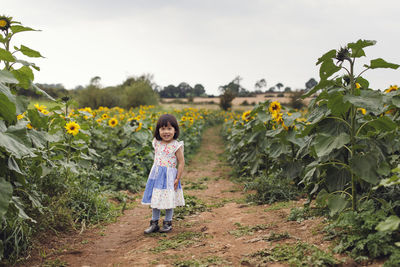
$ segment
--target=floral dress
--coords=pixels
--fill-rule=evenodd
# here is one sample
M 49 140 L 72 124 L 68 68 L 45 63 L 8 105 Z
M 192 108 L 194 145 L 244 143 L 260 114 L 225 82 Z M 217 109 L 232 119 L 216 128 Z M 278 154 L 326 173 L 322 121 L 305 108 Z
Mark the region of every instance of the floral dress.
M 142 201 L 142 204 L 151 206 L 151 208 L 164 209 L 169 209 L 174 208 L 177 206 L 184 206 L 185 204 L 182 187 L 179 180 L 178 186 L 176 192 L 174 189 L 174 182 L 177 175 L 177 159 L 175 153 L 179 148 L 184 146 L 184 142 L 180 141 L 174 140 L 169 143 L 164 143 L 154 138 L 152 143 L 155 150 L 155 155 L 154 162 L 149 175 Z

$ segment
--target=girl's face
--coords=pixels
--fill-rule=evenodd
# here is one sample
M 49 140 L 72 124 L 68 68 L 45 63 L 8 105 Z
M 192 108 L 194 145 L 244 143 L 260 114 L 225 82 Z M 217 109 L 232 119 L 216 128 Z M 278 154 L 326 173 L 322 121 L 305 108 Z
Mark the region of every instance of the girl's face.
M 175 128 L 168 122 L 167 126 L 163 126 L 159 128 L 159 132 L 160 136 L 164 142 L 169 142 L 173 140 L 175 132 Z

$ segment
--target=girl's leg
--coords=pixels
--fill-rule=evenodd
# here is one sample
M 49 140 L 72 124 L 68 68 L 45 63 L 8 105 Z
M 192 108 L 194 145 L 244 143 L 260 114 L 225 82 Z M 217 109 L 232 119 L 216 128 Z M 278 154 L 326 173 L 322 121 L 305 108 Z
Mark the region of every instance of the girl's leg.
M 148 234 L 159 231 L 158 221 L 160 216 L 160 210 L 158 209 L 153 208 L 152 211 L 152 220 L 150 222 L 150 226 L 143 232 L 146 234 Z
M 160 216 L 160 210 L 155 208 L 153 208 L 152 211 L 152 220 L 155 221 L 159 220 Z
M 172 221 L 172 220 L 174 209 L 166 209 L 165 221 Z

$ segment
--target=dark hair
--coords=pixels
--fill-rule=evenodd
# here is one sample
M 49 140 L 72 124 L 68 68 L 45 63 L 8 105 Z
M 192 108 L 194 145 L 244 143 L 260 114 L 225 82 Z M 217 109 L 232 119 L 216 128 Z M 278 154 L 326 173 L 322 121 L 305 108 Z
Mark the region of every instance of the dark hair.
M 173 115 L 169 114 L 163 114 L 158 120 L 154 133 L 154 137 L 158 140 L 161 141 L 162 139 L 159 133 L 159 130 L 160 128 L 168 125 L 168 122 L 175 129 L 175 133 L 173 138 L 176 139 L 179 137 L 179 127 L 178 123 L 176 119 Z

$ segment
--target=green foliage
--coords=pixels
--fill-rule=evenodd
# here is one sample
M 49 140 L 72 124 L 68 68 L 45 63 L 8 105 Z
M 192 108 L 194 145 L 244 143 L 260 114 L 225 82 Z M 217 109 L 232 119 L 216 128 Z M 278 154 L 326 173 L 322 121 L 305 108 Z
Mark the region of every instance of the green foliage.
M 378 231 L 377 229 L 379 224 L 383 221 L 385 221 L 390 214 L 390 209 L 387 207 L 378 205 L 378 204 L 371 200 L 369 200 L 362 203 L 358 212 L 350 210 L 342 213 L 338 216 L 338 219 L 331 223 L 326 229 L 330 234 L 331 237 L 339 237 L 339 242 L 334 250 L 339 253 L 348 252 L 352 257 L 358 261 L 362 261 L 371 258 L 389 257 L 393 262 L 397 256 L 398 258 L 398 247 L 396 247 L 395 242 L 399 242 L 400 238 L 399 232 L 394 228 L 381 229 L 386 231 Z
M 178 220 L 184 219 L 184 217 L 190 215 L 206 211 L 207 207 L 205 203 L 201 200 L 194 196 L 190 195 L 185 195 L 185 206 L 183 207 L 177 207 L 174 211 L 174 218 Z
M 101 106 L 106 107 L 120 107 L 128 109 L 138 107 L 142 105 L 154 105 L 158 103 L 158 94 L 153 90 L 151 82 L 148 77 L 142 76 L 135 78 L 136 77 L 129 78 L 121 85 L 113 87 L 101 88 L 97 82 L 90 83 L 86 88 L 77 91 L 78 99 L 80 107 L 86 107 L 97 108 Z
M 232 92 L 228 90 L 221 94 L 220 97 L 220 107 L 225 111 L 231 108 L 232 106 L 232 102 L 235 97 L 235 94 Z
M 287 263 L 291 266 L 335 266 L 340 263 L 332 254 L 324 252 L 315 246 L 310 244 L 301 242 L 297 242 L 296 244 L 286 244 L 278 245 L 271 249 L 264 249 L 250 255 L 249 257 L 242 260 L 242 264 L 246 262 L 249 262 L 258 266 L 262 266 L 267 264 L 271 262 L 283 262 Z
M 279 178 L 273 177 L 272 175 L 268 177 L 264 176 L 260 176 L 256 178 L 252 181 L 246 184 L 246 189 L 252 190 L 256 190 L 256 194 L 252 195 L 248 195 L 248 201 L 254 202 L 260 204 L 265 204 L 263 203 L 271 204 L 275 202 L 282 201 L 287 201 L 296 199 L 300 195 L 301 191 L 293 183 L 293 181 L 283 177 Z
M 189 246 L 195 243 L 200 241 L 204 236 L 204 234 L 202 233 L 191 232 L 187 231 L 189 232 L 184 232 L 178 233 L 178 234 L 167 239 L 162 239 L 158 241 L 159 245 L 156 247 L 150 249 L 153 253 L 157 253 L 170 249 L 177 249 L 183 247 Z
M 210 256 L 208 257 L 199 259 L 183 260 L 174 262 L 173 266 L 180 267 L 185 267 L 189 266 L 194 267 L 198 267 L 217 266 L 221 265 L 224 266 L 230 266 L 233 264 L 232 263 L 221 258 L 217 256 Z
M 263 230 L 271 228 L 272 224 L 271 225 L 267 225 L 263 224 L 252 226 L 246 226 L 239 223 L 235 223 L 234 225 L 238 228 L 235 230 L 229 231 L 229 235 L 230 234 L 236 237 L 240 237 L 244 235 L 253 235 L 255 231 Z
M 127 108 L 133 108 L 138 107 L 141 105 L 154 105 L 158 103 L 158 98 L 157 93 L 153 91 L 152 87 L 150 85 L 149 81 L 139 79 L 139 80 L 126 87 L 123 87 L 121 103 L 120 106 Z
M 290 213 L 287 219 L 289 221 L 295 221 L 299 222 L 317 217 L 323 216 L 326 215 L 326 209 L 318 208 L 312 208 L 308 206 L 307 207 L 293 208 L 290 211 Z

